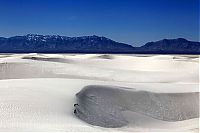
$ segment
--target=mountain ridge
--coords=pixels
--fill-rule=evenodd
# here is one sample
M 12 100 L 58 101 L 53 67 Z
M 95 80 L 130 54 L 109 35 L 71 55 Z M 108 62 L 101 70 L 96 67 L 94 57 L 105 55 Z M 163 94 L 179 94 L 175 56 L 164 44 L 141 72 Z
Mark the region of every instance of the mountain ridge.
M 173 53 L 177 54 L 182 53 L 200 54 L 200 42 L 189 41 L 186 39 L 182 38 L 178 38 L 176 39 L 165 39 L 153 42 L 149 42 L 142 46 L 137 49 L 140 51 L 142 51 L 148 53 L 160 53 L 160 54 L 164 53 L 173 54 Z
M 30 34 L 26 34 L 28 35 L 20 36 L 15 36 L 6 38 L 4 37 L 0 37 L 0 52 L 3 53 L 120 53 L 153 54 L 200 54 L 200 42 L 189 41 L 183 38 L 171 39 L 164 39 L 162 40 L 149 42 L 144 45 L 140 47 L 134 47 L 131 45 L 125 43 L 121 43 L 110 39 L 103 36 L 98 36 L 94 35 L 90 36 L 70 37 L 57 35 L 46 35 Z

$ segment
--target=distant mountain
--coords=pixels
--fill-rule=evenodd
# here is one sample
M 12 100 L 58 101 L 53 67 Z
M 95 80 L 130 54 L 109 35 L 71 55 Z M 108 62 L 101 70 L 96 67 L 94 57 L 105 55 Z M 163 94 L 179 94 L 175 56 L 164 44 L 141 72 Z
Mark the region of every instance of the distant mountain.
M 105 37 L 94 36 L 70 37 L 54 35 L 47 35 L 27 34 L 29 35 L 21 36 L 16 36 L 8 38 L 6 38 L 0 37 L 0 52 L 3 53 L 59 53 L 129 53 L 152 54 L 200 54 L 200 43 L 198 42 L 193 42 L 182 38 L 174 39 L 165 39 L 160 41 L 147 43 L 143 46 L 139 47 L 134 47 L 130 45 L 114 41 Z
M 54 35 L 50 36 L 51 35 L 45 35 L 47 36 L 33 34 L 29 34 L 25 36 L 16 36 L 8 38 L 0 38 L 0 52 L 25 52 L 25 53 L 30 52 L 34 52 L 55 53 L 60 53 L 58 52 L 67 53 L 118 53 L 124 53 L 132 51 L 134 48 L 130 45 L 125 44 L 117 42 L 114 41 L 105 37 L 92 36 L 74 37 L 70 37 Z
M 149 42 L 145 44 L 145 45 L 138 48 L 137 47 L 137 52 L 140 53 L 151 53 L 168 54 L 200 54 L 200 42 L 195 42 L 189 41 L 183 38 L 180 38 L 176 39 L 164 39 L 159 41 L 153 42 Z

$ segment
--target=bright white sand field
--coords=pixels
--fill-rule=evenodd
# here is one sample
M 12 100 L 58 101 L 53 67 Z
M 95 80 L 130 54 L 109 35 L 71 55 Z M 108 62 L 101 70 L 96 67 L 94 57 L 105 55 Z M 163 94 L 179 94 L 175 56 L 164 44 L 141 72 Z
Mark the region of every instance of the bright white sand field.
M 120 128 L 106 128 L 90 125 L 79 119 L 73 113 L 74 108 L 73 104 L 76 103 L 76 99 L 75 94 L 79 92 L 85 85 L 108 85 L 126 87 L 153 92 L 166 93 L 180 93 L 199 92 L 199 56 L 190 55 L 111 55 L 89 54 L 0 54 L 0 131 L 88 131 L 122 131 L 141 132 L 148 131 L 152 132 L 157 131 L 180 131 L 199 132 L 199 118 L 196 118 L 182 121 L 172 122 L 159 120 L 143 115 L 135 113 L 125 113 L 123 117 L 128 117 L 130 124 Z

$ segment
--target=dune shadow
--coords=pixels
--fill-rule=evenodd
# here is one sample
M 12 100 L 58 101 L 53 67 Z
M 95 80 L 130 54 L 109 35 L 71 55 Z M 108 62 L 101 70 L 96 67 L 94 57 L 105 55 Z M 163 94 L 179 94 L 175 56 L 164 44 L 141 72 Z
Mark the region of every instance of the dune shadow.
M 91 58 L 98 59 L 112 59 L 116 58 L 112 55 L 99 55 Z
M 21 59 L 26 59 L 40 61 L 45 61 L 52 62 L 65 63 L 71 63 L 75 62 L 69 59 L 57 58 L 51 58 L 39 57 L 35 57 L 31 56 L 33 57 L 24 57 Z
M 74 112 L 77 117 L 86 122 L 93 125 L 109 128 L 113 128 L 120 127 L 128 125 L 130 121 L 129 121 L 124 117 L 122 112 L 129 111 L 140 114 L 159 120 L 173 122 L 177 121 L 181 121 L 200 117 L 199 116 L 199 92 L 183 93 L 157 93 L 146 91 L 137 91 L 137 90 L 114 86 L 91 85 L 85 87 L 79 92 L 76 95 L 77 100 L 77 104 L 74 104 L 75 108 Z

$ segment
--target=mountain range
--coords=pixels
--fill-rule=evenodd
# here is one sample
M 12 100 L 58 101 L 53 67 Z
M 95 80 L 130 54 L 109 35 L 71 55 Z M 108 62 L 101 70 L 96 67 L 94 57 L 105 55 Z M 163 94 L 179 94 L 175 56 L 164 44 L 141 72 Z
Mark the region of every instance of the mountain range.
M 3 53 L 126 53 L 153 54 L 200 54 L 200 42 L 189 41 L 183 38 L 173 39 L 164 39 L 159 41 L 153 42 L 149 42 L 144 45 L 140 47 L 134 47 L 131 45 L 114 41 L 105 37 L 94 36 L 70 37 L 55 35 L 47 35 L 27 34 L 29 35 L 21 36 L 16 36 L 8 38 L 0 37 L 0 52 Z

